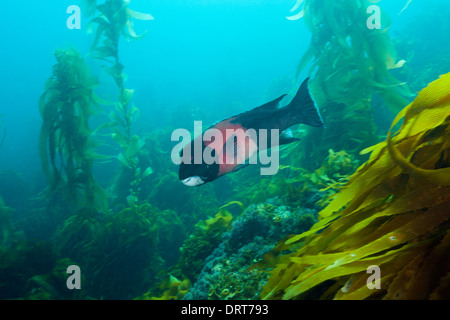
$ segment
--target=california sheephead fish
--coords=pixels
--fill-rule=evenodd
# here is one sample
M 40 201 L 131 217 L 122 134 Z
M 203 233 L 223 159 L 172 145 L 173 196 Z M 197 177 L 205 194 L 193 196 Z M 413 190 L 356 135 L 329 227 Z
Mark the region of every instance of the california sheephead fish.
M 296 124 L 305 124 L 316 127 L 325 127 L 324 123 L 318 109 L 315 105 L 308 90 L 308 77 L 301 85 L 296 95 L 288 105 L 279 108 L 279 103 L 287 95 L 285 94 L 272 101 L 246 112 L 238 114 L 215 124 L 185 146 L 180 153 L 181 161 L 179 169 L 179 178 L 186 186 L 198 186 L 214 180 L 231 172 L 235 172 L 249 164 L 258 154 L 261 158 L 262 151 L 275 146 L 288 144 L 300 139 L 294 137 L 288 128 Z

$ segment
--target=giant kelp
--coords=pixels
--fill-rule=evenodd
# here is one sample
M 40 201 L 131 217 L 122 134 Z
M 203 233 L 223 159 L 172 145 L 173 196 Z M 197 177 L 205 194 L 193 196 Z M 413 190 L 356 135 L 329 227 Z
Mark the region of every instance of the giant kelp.
M 114 80 L 119 90 L 118 101 L 114 103 L 114 108 L 109 114 L 110 121 L 102 126 L 111 128 L 112 132 L 111 137 L 118 143 L 122 151 L 116 158 L 124 165 L 124 170 L 128 170 L 132 172 L 133 177 L 129 183 L 129 187 L 130 193 L 127 198 L 129 204 L 137 204 L 140 185 L 143 179 L 153 172 L 150 167 L 140 169 L 137 155 L 142 148 L 144 141 L 131 132 L 131 126 L 133 122 L 139 114 L 139 110 L 132 102 L 132 98 L 134 94 L 134 90 L 125 88 L 125 84 L 126 76 L 123 71 L 124 67 L 119 57 L 119 41 L 122 35 L 127 39 L 134 39 L 142 37 L 145 33 L 138 36 L 133 29 L 133 19 L 146 20 L 152 20 L 153 18 L 150 14 L 146 14 L 134 11 L 128 8 L 129 1 L 119 0 L 107 0 L 98 5 L 96 1 L 90 0 L 85 2 L 88 14 L 93 15 L 98 11 L 98 15 L 90 21 L 89 25 L 92 26 L 96 25 L 95 32 L 95 37 L 92 44 L 91 49 L 92 56 L 105 62 L 103 68 Z
M 311 62 L 311 68 L 309 72 L 313 77 L 310 82 L 310 88 L 327 126 L 326 130 L 310 129 L 308 135 L 293 152 L 300 155 L 302 167 L 313 169 L 326 157 L 329 149 L 346 150 L 353 153 L 377 142 L 376 129 L 372 115 L 371 99 L 375 93 L 379 94 L 387 106 L 396 113 L 408 103 L 409 89 L 391 74 L 390 69 L 401 67 L 405 61 L 396 62 L 396 54 L 388 34 L 389 18 L 384 14 L 381 19 L 381 29 L 369 29 L 366 22 L 369 17 L 366 10 L 372 3 L 366 0 L 346 0 L 337 2 L 332 0 L 305 0 L 304 5 L 304 22 L 312 34 L 311 42 L 299 64 L 298 74 Z M 302 152 L 297 151 L 301 148 Z
M 39 99 L 39 109 L 43 120 L 39 138 L 39 153 L 43 170 L 50 182 L 50 191 L 55 195 L 60 191 L 66 194 L 66 199 L 70 199 L 75 208 L 86 207 L 103 207 L 103 200 L 101 191 L 93 178 L 92 169 L 93 162 L 96 156 L 94 152 L 95 143 L 92 138 L 92 131 L 89 127 L 89 120 L 93 113 L 94 99 L 93 89 L 98 85 L 97 79 L 92 75 L 91 70 L 84 60 L 81 54 L 74 48 L 56 49 L 55 54 L 57 62 L 53 67 L 53 73 L 45 85 L 45 91 Z
M 296 252 L 280 257 L 262 294 L 265 299 L 284 298 L 282 299 L 307 298 L 313 294 L 321 298 L 352 299 L 382 298 L 387 299 L 430 299 L 449 298 L 448 293 L 450 266 L 448 256 L 450 249 L 449 218 L 450 192 L 450 74 L 446 74 L 421 91 L 415 101 L 398 114 L 385 141 L 365 151 L 371 151 L 370 159 L 356 171 L 345 188 L 337 194 L 329 205 L 319 213 L 320 219 L 309 231 L 285 240 L 278 246 L 278 251 L 299 248 Z M 374 265 L 381 269 L 381 288 L 373 291 L 365 284 L 369 276 L 365 270 Z M 396 135 L 392 132 L 403 117 L 403 123 Z

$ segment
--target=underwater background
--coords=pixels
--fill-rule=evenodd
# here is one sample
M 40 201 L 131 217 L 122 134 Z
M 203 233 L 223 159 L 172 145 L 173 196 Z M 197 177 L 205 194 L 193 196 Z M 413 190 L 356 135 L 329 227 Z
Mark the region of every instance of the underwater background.
M 450 73 L 450 6 L 448 1 L 282 0 L 196 0 L 130 0 L 4 2 L 5 14 L 0 21 L 2 35 L 0 129 L 0 299 L 450 299 L 449 171 L 449 115 Z M 178 180 L 178 167 L 171 162 L 172 132 L 180 127 L 194 132 L 194 121 L 203 121 L 203 128 L 286 94 L 292 96 L 306 77 L 310 77 L 310 90 L 328 128 L 324 129 L 297 125 L 291 129 L 302 140 L 280 148 L 280 171 L 274 176 L 260 176 L 259 166 L 251 166 L 200 187 L 189 188 Z M 369 289 L 366 269 L 373 264 L 381 267 L 381 288 Z M 77 265 L 81 271 L 81 290 L 67 288 L 68 266 Z M 81 7 L 81 29 L 69 29 L 67 8 L 73 4 Z M 375 4 L 380 9 L 381 28 L 368 29 L 368 7 Z

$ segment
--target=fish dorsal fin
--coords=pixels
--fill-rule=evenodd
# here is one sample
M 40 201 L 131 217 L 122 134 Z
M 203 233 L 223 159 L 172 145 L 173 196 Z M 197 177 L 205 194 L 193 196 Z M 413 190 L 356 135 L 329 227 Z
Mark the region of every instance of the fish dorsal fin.
M 284 94 L 279 97 L 271 101 L 253 109 L 254 110 L 273 110 L 278 108 L 280 101 L 287 95 L 285 94 Z
M 281 100 L 287 95 L 285 94 L 284 94 L 279 97 L 273 100 L 258 107 L 256 107 L 248 111 L 242 113 L 236 116 L 236 118 L 232 120 L 232 123 L 236 123 L 240 121 L 244 118 L 249 116 L 250 115 L 255 115 L 268 112 L 277 109 Z M 246 127 L 245 124 L 244 127 Z

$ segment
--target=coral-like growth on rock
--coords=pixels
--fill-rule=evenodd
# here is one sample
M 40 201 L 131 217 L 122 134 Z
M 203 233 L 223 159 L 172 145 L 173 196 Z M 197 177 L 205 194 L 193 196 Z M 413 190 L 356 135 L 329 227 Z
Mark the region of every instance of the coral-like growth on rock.
M 292 209 L 283 205 L 279 199 L 273 199 L 264 203 L 249 206 L 231 225 L 231 229 L 223 234 L 219 245 L 206 259 L 202 270 L 189 292 L 183 299 L 208 299 L 212 300 L 221 299 L 257 299 L 266 281 L 268 274 L 266 270 L 250 267 L 272 249 L 281 237 L 298 232 L 300 230 L 308 230 L 314 222 L 314 211 L 307 209 Z

